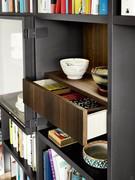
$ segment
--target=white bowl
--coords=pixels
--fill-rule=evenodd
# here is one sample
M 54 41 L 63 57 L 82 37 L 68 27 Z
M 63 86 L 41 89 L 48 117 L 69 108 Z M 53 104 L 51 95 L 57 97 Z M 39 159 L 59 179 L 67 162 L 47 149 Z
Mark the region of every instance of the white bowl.
M 63 71 L 67 76 L 68 79 L 72 79 L 76 80 L 77 79 L 81 79 L 84 74 L 85 73 L 87 69 L 89 64 L 89 60 L 81 58 L 66 58 L 68 59 L 64 59 L 60 60 L 60 64 Z

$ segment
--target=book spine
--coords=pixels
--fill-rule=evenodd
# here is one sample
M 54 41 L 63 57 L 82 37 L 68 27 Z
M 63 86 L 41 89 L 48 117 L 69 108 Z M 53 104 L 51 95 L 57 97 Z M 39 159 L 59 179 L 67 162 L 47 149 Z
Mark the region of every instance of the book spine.
M 15 13 L 18 13 L 18 0 L 14 0 L 14 5 Z
M 22 0 L 20 0 L 20 13 L 24 13 L 24 1 Z
M 9 12 L 14 12 L 14 5 L 13 0 L 9 0 Z
M 108 0 L 99 0 L 99 14 L 102 15 L 107 15 L 108 13 Z
M 55 13 L 56 5 L 56 0 L 51 0 L 51 13 Z
M 75 14 L 81 14 L 82 12 L 82 0 L 75 0 Z
M 2 12 L 8 12 L 8 0 L 2 0 Z
M 66 0 L 61 0 L 61 14 L 65 14 L 66 12 Z
M 71 14 L 72 14 L 72 0 L 69 0 L 68 3 L 68 13 Z
M 91 1 L 93 0 L 85 0 L 84 4 L 85 3 L 84 7 L 85 6 L 84 10 L 85 14 L 90 14 L 91 12 Z
M 41 8 L 41 12 L 44 13 L 51 13 L 51 0 L 42 0 Z
M 55 13 L 61 13 L 61 0 L 57 0 L 56 2 L 56 6 Z
M 68 0 L 66 0 L 66 14 L 68 14 Z
M 13 133 L 12 130 L 13 132 L 12 125 L 12 121 L 13 120 L 9 119 L 9 130 L 10 140 L 10 144 L 13 145 L 13 138 L 12 135 L 13 137 Z
M 32 167 L 33 171 L 36 171 L 37 167 L 36 169 L 36 135 L 35 131 L 32 135 Z
M 33 0 L 27 0 L 31 2 L 29 2 L 30 6 L 30 11 L 28 12 L 33 13 Z
M 99 13 L 99 0 L 92 0 L 91 13 L 91 14 L 96 15 L 100 14 Z
M 55 171 L 53 160 L 51 149 L 48 149 L 49 160 L 50 162 L 52 174 L 53 180 L 56 180 L 56 176 Z
M 72 0 L 72 14 L 75 14 L 75 0 Z
M 32 166 L 32 136 L 31 135 L 27 135 L 27 156 L 28 162 L 27 160 L 28 164 L 28 165 Z
M 24 2 L 24 12 L 27 13 L 28 11 L 28 0 L 23 0 Z

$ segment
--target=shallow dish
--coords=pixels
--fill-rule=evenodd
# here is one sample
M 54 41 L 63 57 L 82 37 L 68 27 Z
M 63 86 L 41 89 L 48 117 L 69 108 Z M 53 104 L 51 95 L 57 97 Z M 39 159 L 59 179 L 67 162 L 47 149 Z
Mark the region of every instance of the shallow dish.
M 85 146 L 84 145 L 83 152 L 83 158 L 86 163 L 91 166 L 96 168 L 105 169 L 107 168 L 107 141 L 106 141 L 100 140 L 102 141 L 94 141 L 90 143 Z
M 68 59 L 64 59 L 60 60 L 60 64 L 63 71 L 67 76 L 68 79 L 81 79 L 84 74 L 85 73 L 87 69 L 89 64 L 89 60 L 81 58 L 66 58 Z

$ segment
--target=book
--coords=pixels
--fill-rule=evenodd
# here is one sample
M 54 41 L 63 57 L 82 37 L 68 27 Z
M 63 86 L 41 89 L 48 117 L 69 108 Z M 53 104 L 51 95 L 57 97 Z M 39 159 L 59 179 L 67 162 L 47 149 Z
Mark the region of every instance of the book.
M 74 1 L 75 3 L 75 14 L 81 14 L 82 12 L 82 1 L 80 0 L 76 0 Z
M 56 129 L 50 130 L 48 133 L 48 138 L 52 140 L 56 145 L 60 147 L 64 147 L 77 142 L 77 141 L 67 134 L 62 131 L 61 129 L 57 128 Z
M 61 0 L 61 14 L 65 14 L 66 12 L 66 0 Z
M 14 12 L 14 0 L 9 0 L 9 12 Z
M 72 9 L 73 2 L 72 4 L 72 2 L 74 1 L 70 0 L 68 2 L 68 12 L 69 14 L 73 14 Z
M 5 170 L 4 163 L 4 157 L 3 146 L 1 142 L 0 145 L 0 175 L 4 174 L 4 168 Z
M 44 180 L 53 180 L 51 169 L 51 164 L 50 163 L 48 151 L 44 151 L 43 154 L 43 164 L 44 176 Z
M 56 0 L 51 0 L 51 13 L 55 13 L 56 5 Z
M 121 15 L 130 16 L 135 16 L 135 1 L 133 0 L 121 0 Z
M 19 0 L 20 2 L 20 13 L 24 13 L 24 1 L 23 0 Z
M 56 8 L 55 13 L 61 13 L 61 0 L 56 0 Z
M 96 15 L 100 14 L 99 13 L 99 0 L 92 0 L 91 9 L 91 14 Z
M 83 0 L 83 5 L 82 3 L 83 10 L 83 14 L 90 14 L 91 12 L 91 6 L 92 0 Z
M 99 15 L 107 15 L 108 13 L 108 0 L 99 0 Z
M 8 0 L 2 0 L 2 12 L 9 12 Z
M 42 80 L 34 81 L 35 83 L 45 88 L 50 91 L 53 91 L 66 88 L 68 87 L 66 86 L 62 83 L 58 83 L 58 82 L 51 79 L 46 79 Z
M 57 180 L 56 179 L 55 167 L 54 164 L 52 154 L 51 149 L 48 149 L 48 154 L 51 168 L 51 172 L 53 180 Z

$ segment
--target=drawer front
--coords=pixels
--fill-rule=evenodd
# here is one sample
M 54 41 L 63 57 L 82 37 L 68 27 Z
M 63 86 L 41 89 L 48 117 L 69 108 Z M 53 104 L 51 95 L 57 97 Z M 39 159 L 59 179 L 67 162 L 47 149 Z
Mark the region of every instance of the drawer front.
M 87 143 L 87 110 L 84 109 L 77 106 L 58 95 L 54 94 L 54 93 L 28 80 L 24 80 L 23 83 L 24 89 L 23 94 L 24 92 L 24 103 L 31 107 L 34 111 L 40 114 L 45 117 L 54 125 L 60 128 L 71 136 L 78 140 L 83 145 Z

